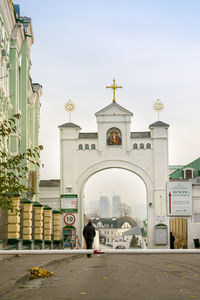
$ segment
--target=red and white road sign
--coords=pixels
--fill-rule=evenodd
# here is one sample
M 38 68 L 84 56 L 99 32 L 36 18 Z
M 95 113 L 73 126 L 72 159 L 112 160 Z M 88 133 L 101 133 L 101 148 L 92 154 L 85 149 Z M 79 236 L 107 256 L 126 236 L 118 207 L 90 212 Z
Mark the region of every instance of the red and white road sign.
M 73 225 L 74 224 L 76 219 L 74 214 L 70 213 L 68 213 L 64 215 L 64 221 L 66 225 Z

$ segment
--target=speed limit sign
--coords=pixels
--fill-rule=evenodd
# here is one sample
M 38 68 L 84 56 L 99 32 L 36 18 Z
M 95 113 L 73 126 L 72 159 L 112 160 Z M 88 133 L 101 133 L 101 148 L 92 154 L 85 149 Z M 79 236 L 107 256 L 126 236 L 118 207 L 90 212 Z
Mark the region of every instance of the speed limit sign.
M 71 213 L 68 213 L 64 215 L 64 221 L 66 225 L 73 225 L 74 224 L 76 219 L 75 220 L 75 215 Z

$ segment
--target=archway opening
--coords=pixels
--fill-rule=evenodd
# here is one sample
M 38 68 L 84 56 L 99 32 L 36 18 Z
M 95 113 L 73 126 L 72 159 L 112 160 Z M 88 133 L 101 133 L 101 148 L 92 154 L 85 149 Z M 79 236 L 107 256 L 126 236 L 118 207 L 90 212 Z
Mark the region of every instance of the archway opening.
M 147 228 L 145 227 L 147 224 L 147 194 L 145 185 L 142 179 L 137 175 L 127 170 L 118 168 L 112 168 L 100 171 L 89 178 L 84 187 L 84 207 L 85 223 L 88 219 L 92 219 L 97 229 L 99 235 L 98 239 L 100 243 L 100 249 L 104 245 L 107 247 L 116 248 L 118 241 L 124 242 L 124 249 L 130 246 L 132 248 L 145 248 L 147 241 Z M 138 242 L 133 243 L 133 240 Z

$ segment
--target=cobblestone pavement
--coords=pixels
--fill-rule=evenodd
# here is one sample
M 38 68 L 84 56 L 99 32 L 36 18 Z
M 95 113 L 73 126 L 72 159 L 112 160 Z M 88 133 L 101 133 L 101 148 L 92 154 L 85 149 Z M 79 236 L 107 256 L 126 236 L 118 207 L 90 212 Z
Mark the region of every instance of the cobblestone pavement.
M 11 291 L 5 294 L 0 299 L 5 300 L 19 299 L 24 300 L 41 299 L 45 298 L 49 300 L 77 300 L 81 299 L 98 300 L 108 299 L 127 300 L 131 300 L 135 299 L 142 300 L 177 300 L 196 299 L 200 300 L 200 263 L 199 254 L 164 254 L 157 255 L 141 254 L 139 255 L 98 255 L 88 258 L 84 256 L 80 256 L 75 259 L 68 257 L 49 265 L 49 270 L 55 272 L 55 277 L 43 279 L 37 279 L 30 281 L 22 281 Z M 15 262 L 15 267 L 22 263 L 27 257 L 19 257 L 18 264 Z M 34 264 L 29 260 L 29 267 Z M 43 257 L 43 261 L 47 261 L 47 257 Z

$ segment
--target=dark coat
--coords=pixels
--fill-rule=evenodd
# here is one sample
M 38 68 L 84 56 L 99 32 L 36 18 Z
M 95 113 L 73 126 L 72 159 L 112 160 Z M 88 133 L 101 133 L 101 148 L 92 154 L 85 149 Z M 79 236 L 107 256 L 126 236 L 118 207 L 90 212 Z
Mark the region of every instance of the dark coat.
M 88 224 L 84 227 L 83 231 L 83 235 L 86 240 L 93 240 L 96 234 L 95 228 L 92 224 Z

